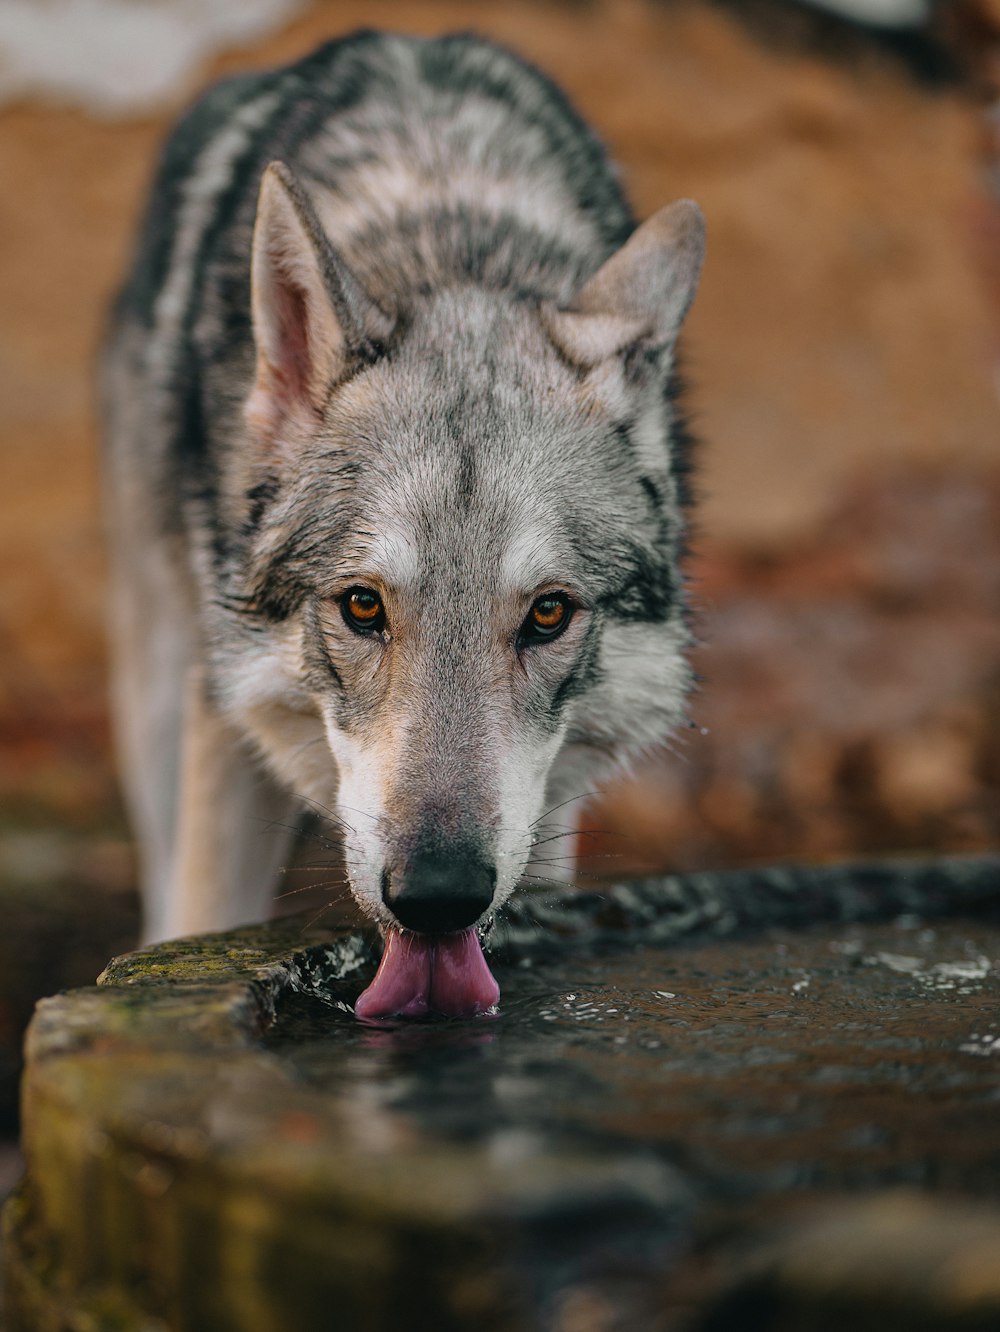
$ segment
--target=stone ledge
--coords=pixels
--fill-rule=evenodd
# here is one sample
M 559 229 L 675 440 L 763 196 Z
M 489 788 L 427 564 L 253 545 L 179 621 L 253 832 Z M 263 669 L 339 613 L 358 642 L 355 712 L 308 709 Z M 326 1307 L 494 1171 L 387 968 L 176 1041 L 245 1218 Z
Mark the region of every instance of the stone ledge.
M 42 1001 L 30 1033 L 23 1095 L 27 1184 L 8 1210 L 6 1256 L 10 1332 L 90 1332 L 94 1327 L 139 1332 L 166 1327 L 222 1332 L 304 1332 L 337 1324 L 358 1331 L 406 1327 L 413 1308 L 435 1328 L 519 1329 L 525 1326 L 515 1269 L 530 1268 L 541 1237 L 557 1234 L 564 1224 L 585 1248 L 613 1232 L 671 1230 L 689 1205 L 688 1190 L 666 1165 L 621 1154 L 579 1154 L 521 1142 L 504 1156 L 488 1145 L 382 1139 L 328 1097 L 297 1083 L 279 1059 L 254 1045 L 286 993 L 323 990 L 327 1000 L 360 988 L 352 974 L 371 957 L 360 935 L 320 935 L 303 944 L 301 926 L 278 925 L 172 944 L 114 960 L 96 986 Z

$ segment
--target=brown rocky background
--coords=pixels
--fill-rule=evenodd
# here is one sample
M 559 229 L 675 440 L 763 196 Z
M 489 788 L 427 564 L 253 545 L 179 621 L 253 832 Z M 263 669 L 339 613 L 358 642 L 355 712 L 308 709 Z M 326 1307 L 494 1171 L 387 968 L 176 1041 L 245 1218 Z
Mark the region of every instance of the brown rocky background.
M 999 65 L 984 58 L 996 33 L 989 4 L 954 6 L 908 60 L 835 24 L 773 5 L 723 7 L 706 3 L 470 3 L 392 0 L 380 4 L 315 2 L 289 27 L 200 71 L 197 87 L 226 71 L 289 60 L 324 38 L 370 22 L 427 34 L 468 26 L 508 43 L 555 75 L 606 139 L 641 216 L 675 196 L 696 196 L 709 219 L 710 254 L 685 344 L 693 419 L 703 443 L 699 532 L 690 571 L 699 610 L 697 725 L 611 792 L 590 818 L 592 871 L 905 850 L 996 846 L 1000 830 L 1000 231 L 983 109 Z M 134 927 L 131 864 L 113 774 L 104 698 L 103 591 L 93 367 L 104 311 L 124 265 L 157 145 L 192 88 L 163 114 L 110 123 L 69 107 L 27 103 L 0 108 L 0 826 L 0 1060 L 12 1054 L 31 993 L 89 979 Z

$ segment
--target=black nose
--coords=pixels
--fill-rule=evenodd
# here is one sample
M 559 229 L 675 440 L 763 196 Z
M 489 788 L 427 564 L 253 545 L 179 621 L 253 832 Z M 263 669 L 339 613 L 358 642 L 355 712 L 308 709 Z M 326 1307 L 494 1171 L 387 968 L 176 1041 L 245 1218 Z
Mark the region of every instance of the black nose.
M 425 933 L 448 933 L 465 929 L 475 924 L 492 903 L 496 879 L 495 869 L 473 855 L 448 855 L 438 852 L 420 852 L 415 855 L 401 874 L 393 873 L 384 879 L 383 899 L 401 925 L 406 928 Z

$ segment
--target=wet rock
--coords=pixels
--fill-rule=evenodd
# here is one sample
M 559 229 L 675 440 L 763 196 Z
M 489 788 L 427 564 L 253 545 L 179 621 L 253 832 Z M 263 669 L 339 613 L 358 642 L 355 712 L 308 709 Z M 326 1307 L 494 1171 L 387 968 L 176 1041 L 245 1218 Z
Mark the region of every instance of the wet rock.
M 697 1324 L 700 1332 L 838 1332 L 845 1327 L 867 1332 L 902 1326 L 911 1332 L 993 1332 L 1000 1324 L 1000 1212 L 995 1208 L 930 1200 L 914 1193 L 896 1192 L 860 1200 L 848 1200 L 795 1219 L 794 1225 L 750 1262 L 742 1280 Z
M 803 925 L 826 921 L 852 922 L 884 919 L 900 913 L 916 913 L 926 918 L 955 915 L 1000 915 L 1000 857 L 987 854 L 979 856 L 874 860 L 864 863 L 807 867 L 777 866 L 653 877 L 570 895 L 560 891 L 521 893 L 507 905 L 492 938 L 494 954 L 512 951 L 519 956 L 563 950 L 572 943 L 587 946 L 633 942 L 664 944 L 699 935 L 722 936 L 769 925 Z
M 43 1001 L 30 1030 L 24 1091 L 26 1183 L 5 1214 L 9 1332 L 77 1332 L 97 1326 L 136 1332 L 398 1331 L 407 1327 L 506 1332 L 665 1332 L 711 1297 L 711 1265 L 731 1267 L 733 1241 L 751 1252 L 803 1202 L 904 1186 L 984 1202 L 1000 1190 L 995 1064 L 1000 1045 L 1000 933 L 984 909 L 997 898 L 995 861 L 909 867 L 908 874 L 820 872 L 799 891 L 786 875 L 703 877 L 617 886 L 604 899 L 567 892 L 534 901 L 535 917 L 513 921 L 497 971 L 504 996 L 498 1016 L 470 1020 L 358 1023 L 350 1007 L 373 973 L 376 955 L 366 937 L 292 918 L 249 930 L 173 943 L 115 959 L 96 985 Z M 885 1249 L 902 1308 L 917 1307 L 930 1278 L 928 1263 L 913 1280 Z M 856 1290 L 846 1238 L 828 1286 Z M 740 1290 L 761 1289 L 760 1263 Z

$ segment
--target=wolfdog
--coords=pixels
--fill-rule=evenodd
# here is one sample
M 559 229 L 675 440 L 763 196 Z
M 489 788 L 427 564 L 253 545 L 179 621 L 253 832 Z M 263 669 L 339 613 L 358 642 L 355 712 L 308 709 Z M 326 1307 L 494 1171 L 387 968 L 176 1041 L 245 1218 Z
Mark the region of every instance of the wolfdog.
M 147 939 L 221 929 L 265 915 L 294 829 L 308 807 L 330 811 L 340 828 L 353 896 L 385 936 L 383 965 L 356 1009 L 361 1016 L 480 1013 L 498 1000 L 479 933 L 526 873 L 547 807 L 569 801 L 679 725 L 691 677 L 683 578 L 688 441 L 677 403 L 675 342 L 701 272 L 705 227 L 694 202 L 675 201 L 637 227 L 604 150 L 553 83 L 504 49 L 465 34 L 429 40 L 364 32 L 328 44 L 287 68 L 232 79 L 206 93 L 167 142 L 131 273 L 115 307 L 104 363 L 109 521 L 112 538 L 114 709 L 125 791 L 140 850 Z

